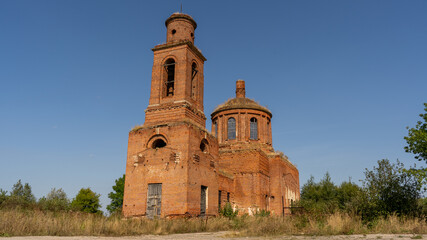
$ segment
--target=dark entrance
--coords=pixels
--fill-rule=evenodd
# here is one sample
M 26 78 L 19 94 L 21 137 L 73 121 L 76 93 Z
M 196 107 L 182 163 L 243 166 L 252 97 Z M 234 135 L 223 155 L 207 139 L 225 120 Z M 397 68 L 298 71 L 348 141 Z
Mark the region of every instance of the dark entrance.
M 207 192 L 207 187 L 205 186 L 201 186 L 201 195 L 200 210 L 201 208 L 200 215 L 203 216 L 207 213 L 206 212 Z
M 157 183 L 155 184 L 148 184 L 147 208 L 146 213 L 148 218 L 160 217 L 161 211 L 161 201 L 162 189 L 162 185 L 161 183 Z

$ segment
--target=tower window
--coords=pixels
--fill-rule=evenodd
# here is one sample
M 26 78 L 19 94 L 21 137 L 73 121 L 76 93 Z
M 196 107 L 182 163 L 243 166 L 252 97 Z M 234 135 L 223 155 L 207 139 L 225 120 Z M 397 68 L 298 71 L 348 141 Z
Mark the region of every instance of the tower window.
M 259 139 L 258 138 L 257 119 L 254 117 L 250 119 L 250 139 L 255 140 Z
M 197 64 L 195 63 L 193 63 L 192 66 L 191 84 L 192 88 L 191 90 L 191 94 L 193 99 L 196 99 L 197 80 L 196 76 L 198 72 L 197 68 Z
M 166 142 L 162 139 L 157 139 L 152 143 L 152 147 L 153 149 L 162 148 L 166 146 Z
M 173 36 L 176 32 L 176 30 L 174 28 L 172 31 Z
M 216 119 L 214 122 L 214 129 L 215 137 L 218 137 L 218 123 Z
M 236 138 L 236 122 L 234 118 L 232 117 L 228 119 L 228 127 L 227 125 L 228 139 L 230 139 L 231 140 Z
M 165 62 L 164 66 L 166 79 L 165 84 L 165 96 L 172 96 L 174 95 L 174 91 L 175 73 L 175 62 L 173 59 L 169 59 Z

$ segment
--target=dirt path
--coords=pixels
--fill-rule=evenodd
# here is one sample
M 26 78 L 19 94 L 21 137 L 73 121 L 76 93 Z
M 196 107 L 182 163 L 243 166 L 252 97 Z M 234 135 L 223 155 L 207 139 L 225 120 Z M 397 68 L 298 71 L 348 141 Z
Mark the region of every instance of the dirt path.
M 374 239 L 389 240 L 394 239 L 399 240 L 422 239 L 427 239 L 427 235 L 401 234 L 380 234 L 358 235 L 348 235 L 326 236 L 287 236 L 265 237 L 233 237 L 233 232 L 215 232 L 211 233 L 199 233 L 177 234 L 158 236 L 160 235 L 144 235 L 140 236 L 118 237 L 89 237 L 85 236 L 73 237 L 40 236 L 22 237 L 16 237 L 6 238 L 4 239 L 21 240 L 69 240 L 152 240 L 188 240 L 211 240 L 215 239 L 230 240 L 253 239 L 296 240 L 318 239 L 323 240 L 339 240 Z

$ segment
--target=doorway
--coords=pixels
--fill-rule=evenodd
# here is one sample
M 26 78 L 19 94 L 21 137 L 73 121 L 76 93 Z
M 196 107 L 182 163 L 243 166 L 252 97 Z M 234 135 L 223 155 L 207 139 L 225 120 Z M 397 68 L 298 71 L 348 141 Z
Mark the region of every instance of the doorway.
M 148 184 L 147 208 L 146 213 L 148 218 L 160 217 L 161 211 L 161 203 L 162 189 L 162 185 L 161 183 L 157 183 L 155 184 Z
M 201 198 L 200 207 L 201 211 L 200 209 L 200 214 L 201 216 L 205 216 L 206 212 L 207 195 L 207 191 L 208 187 L 202 185 L 201 188 Z

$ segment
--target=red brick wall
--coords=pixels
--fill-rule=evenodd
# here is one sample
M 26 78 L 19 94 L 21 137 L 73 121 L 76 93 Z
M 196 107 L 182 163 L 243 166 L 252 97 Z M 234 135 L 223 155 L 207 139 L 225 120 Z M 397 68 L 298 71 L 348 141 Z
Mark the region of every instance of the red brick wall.
M 286 156 L 275 155 L 270 158 L 270 164 L 271 187 L 271 193 L 274 198 L 271 205 L 271 210 L 276 214 L 282 214 L 283 212 L 282 208 L 285 207 L 285 214 L 290 213 L 289 210 L 291 200 L 298 200 L 300 195 L 299 184 L 299 175 L 298 171 L 295 166 L 290 163 Z
M 215 216 L 218 212 L 218 194 L 220 189 L 222 205 L 226 202 L 228 192 L 233 206 L 239 208 L 241 213 L 253 213 L 259 209 L 271 210 L 275 214 L 281 214 L 284 206 L 289 206 L 290 199 L 299 199 L 299 179 L 298 170 L 288 161 L 287 157 L 276 154 L 272 148 L 271 115 L 259 110 L 247 109 L 236 109 L 219 112 L 211 118 L 218 123 L 218 136 L 214 136 L 205 129 L 205 116 L 203 112 L 203 88 L 204 84 L 203 65 L 206 59 L 194 45 L 193 37 L 195 22 L 185 14 L 172 14 L 180 18 L 168 18 L 167 43 L 153 48 L 154 55 L 149 105 L 146 110 L 144 125 L 129 132 L 123 212 L 125 217 L 146 215 L 147 191 L 149 183 L 162 183 L 162 194 L 161 217 L 189 214 L 195 216 L 200 215 L 201 186 L 207 186 L 207 214 Z M 173 96 L 165 96 L 165 82 L 167 78 L 164 65 L 169 57 L 175 60 L 175 83 Z M 236 140 L 227 140 L 227 120 L 230 116 L 236 118 Z M 250 120 L 253 116 L 258 119 L 258 139 L 254 140 L 250 139 Z M 153 148 L 153 142 L 160 138 L 166 142 L 166 146 L 161 148 Z M 244 97 L 244 81 L 237 84 L 240 89 L 238 96 Z M 193 63 L 197 64 L 197 73 L 193 80 Z M 204 151 L 200 148 L 202 141 L 207 145 Z M 177 30 L 174 35 L 171 30 Z
M 184 122 L 156 127 L 149 127 L 130 132 L 129 137 L 128 154 L 126 172 L 124 202 L 123 212 L 125 216 L 145 215 L 146 209 L 148 183 L 162 183 L 162 205 L 161 216 L 189 213 L 194 216 L 200 214 L 200 197 L 201 185 L 208 186 L 208 195 L 207 214 L 217 214 L 218 190 L 218 175 L 217 171 L 218 147 L 215 138 L 204 130 L 194 125 Z M 158 136 L 163 136 L 167 141 L 167 147 L 151 149 L 151 142 Z M 207 151 L 203 152 L 200 149 L 200 143 L 204 138 L 208 143 Z
M 193 24 L 190 20 L 185 17 L 189 16 L 185 14 L 174 14 L 170 17 L 173 17 L 173 15 L 178 16 L 184 16 L 181 18 L 176 18 L 171 21 L 167 24 L 167 41 L 168 43 L 173 42 L 184 40 L 186 40 L 190 41 L 194 44 L 194 34 L 195 28 Z

